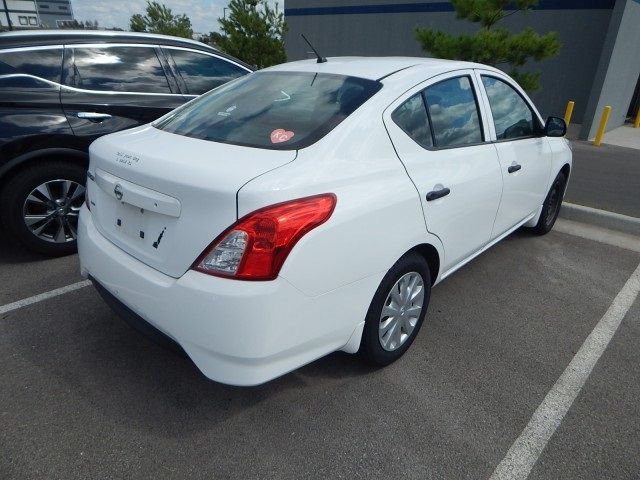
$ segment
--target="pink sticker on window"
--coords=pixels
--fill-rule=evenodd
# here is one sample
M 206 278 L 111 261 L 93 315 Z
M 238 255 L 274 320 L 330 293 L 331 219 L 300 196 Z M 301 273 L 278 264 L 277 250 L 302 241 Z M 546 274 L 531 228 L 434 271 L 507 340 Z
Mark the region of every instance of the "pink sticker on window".
M 270 135 L 271 142 L 275 144 L 285 142 L 289 140 L 294 137 L 294 131 L 286 131 L 281 128 L 272 131 Z

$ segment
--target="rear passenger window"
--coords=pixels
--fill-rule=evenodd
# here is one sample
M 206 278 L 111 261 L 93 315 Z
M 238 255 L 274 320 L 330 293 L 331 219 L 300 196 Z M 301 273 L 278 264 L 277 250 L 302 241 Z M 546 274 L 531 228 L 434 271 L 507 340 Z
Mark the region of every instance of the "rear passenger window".
M 154 49 L 149 47 L 115 47 L 74 48 L 74 67 L 71 80 L 71 84 L 79 88 L 101 91 L 172 93 L 163 69 Z
M 0 52 L 0 87 L 5 88 L 57 88 L 57 86 L 51 84 L 50 82 L 60 83 L 61 78 L 62 60 L 62 48 L 55 49 L 39 49 L 10 52 Z
M 470 145 L 483 142 L 483 136 L 477 104 L 472 85 L 469 76 L 463 76 L 442 81 L 425 89 L 425 98 L 434 135 L 435 144 L 436 148 L 443 148 Z
M 392 113 L 392 119 L 402 130 L 421 146 L 425 148 L 429 148 L 433 147 L 432 137 L 428 118 L 422 95 L 419 93 L 406 101 Z
M 171 54 L 178 68 L 179 73 L 185 83 L 188 90 L 187 94 L 196 95 L 200 95 L 231 80 L 248 73 L 246 70 L 229 62 L 213 56 L 186 50 L 170 49 Z
M 494 77 L 482 76 L 482 81 L 488 97 L 498 140 L 505 139 L 512 139 L 526 137 L 530 137 L 534 135 L 533 113 L 528 105 L 516 90 L 505 82 Z

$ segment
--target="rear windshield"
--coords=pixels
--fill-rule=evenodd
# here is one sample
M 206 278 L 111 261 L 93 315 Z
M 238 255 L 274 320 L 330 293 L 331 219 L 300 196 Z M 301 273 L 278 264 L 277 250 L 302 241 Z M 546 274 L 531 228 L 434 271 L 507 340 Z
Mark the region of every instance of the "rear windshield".
M 380 89 L 382 84 L 376 81 L 353 77 L 329 74 L 292 72 L 256 72 L 224 85 L 197 99 L 158 122 L 155 126 L 160 129 L 177 134 L 207 140 L 261 148 L 289 150 L 303 148 L 312 144 L 324 136 Z

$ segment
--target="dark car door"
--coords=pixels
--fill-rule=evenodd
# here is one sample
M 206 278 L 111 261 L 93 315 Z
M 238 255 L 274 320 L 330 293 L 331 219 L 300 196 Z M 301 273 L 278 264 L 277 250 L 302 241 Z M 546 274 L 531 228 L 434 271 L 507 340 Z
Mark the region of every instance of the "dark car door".
M 180 87 L 184 93 L 186 99 L 191 99 L 221 85 L 241 76 L 251 73 L 250 69 L 229 59 L 207 52 L 181 47 L 166 46 L 162 48 L 175 74 Z
M 20 48 L 0 50 L 0 174 L 2 170 L 2 165 L 19 155 L 42 148 L 63 146 L 72 135 L 60 104 L 60 84 L 62 61 L 62 46 Z
M 99 136 L 150 122 L 184 103 L 184 98 L 178 90 L 176 82 L 165 61 L 161 61 L 158 48 L 150 45 L 124 44 L 99 44 L 95 45 L 68 45 L 65 49 L 65 59 L 63 71 L 63 82 L 66 87 L 62 89 L 61 97 L 63 109 L 75 134 L 83 139 L 87 146 Z

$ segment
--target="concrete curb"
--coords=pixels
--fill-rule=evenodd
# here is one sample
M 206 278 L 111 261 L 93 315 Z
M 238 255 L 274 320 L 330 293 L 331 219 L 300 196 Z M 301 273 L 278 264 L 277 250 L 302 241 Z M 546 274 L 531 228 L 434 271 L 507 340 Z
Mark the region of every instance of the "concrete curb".
M 618 231 L 633 235 L 640 236 L 640 218 L 633 217 L 616 213 L 584 206 L 565 202 L 563 202 L 559 217 L 569 220 L 594 225 L 604 228 Z

